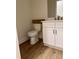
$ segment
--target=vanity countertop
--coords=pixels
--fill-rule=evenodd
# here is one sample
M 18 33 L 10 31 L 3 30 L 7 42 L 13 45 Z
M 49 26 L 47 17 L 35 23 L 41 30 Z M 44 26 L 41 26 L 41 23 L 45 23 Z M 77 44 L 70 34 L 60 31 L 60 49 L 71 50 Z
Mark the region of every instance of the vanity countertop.
M 45 20 L 47 21 L 42 21 L 42 23 L 46 23 L 51 22 L 49 23 L 54 22 L 63 22 L 63 20 Z

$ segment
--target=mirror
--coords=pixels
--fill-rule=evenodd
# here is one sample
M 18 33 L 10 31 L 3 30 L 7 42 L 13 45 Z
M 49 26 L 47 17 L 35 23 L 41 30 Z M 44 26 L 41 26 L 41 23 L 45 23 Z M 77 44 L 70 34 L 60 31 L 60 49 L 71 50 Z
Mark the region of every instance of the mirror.
M 63 15 L 63 1 L 57 1 L 56 4 L 57 2 L 56 11 L 56 16 L 58 16 L 62 17 Z

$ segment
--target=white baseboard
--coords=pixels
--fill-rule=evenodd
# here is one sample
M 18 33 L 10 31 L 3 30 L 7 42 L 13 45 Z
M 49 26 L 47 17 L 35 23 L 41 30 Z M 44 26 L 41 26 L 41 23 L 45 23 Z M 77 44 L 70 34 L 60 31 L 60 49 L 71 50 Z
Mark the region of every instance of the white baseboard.
M 23 38 L 22 40 L 18 40 L 20 41 L 19 44 L 19 45 L 23 43 L 25 43 L 23 42 L 30 40 L 27 38 Z

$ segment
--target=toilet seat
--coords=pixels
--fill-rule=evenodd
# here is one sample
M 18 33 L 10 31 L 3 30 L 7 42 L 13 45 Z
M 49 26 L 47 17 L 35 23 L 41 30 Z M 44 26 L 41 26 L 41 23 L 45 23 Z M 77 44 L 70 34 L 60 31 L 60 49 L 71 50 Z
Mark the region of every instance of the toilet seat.
M 35 36 L 39 33 L 37 32 L 39 31 L 33 30 L 29 32 L 28 31 L 28 36 L 31 37 Z

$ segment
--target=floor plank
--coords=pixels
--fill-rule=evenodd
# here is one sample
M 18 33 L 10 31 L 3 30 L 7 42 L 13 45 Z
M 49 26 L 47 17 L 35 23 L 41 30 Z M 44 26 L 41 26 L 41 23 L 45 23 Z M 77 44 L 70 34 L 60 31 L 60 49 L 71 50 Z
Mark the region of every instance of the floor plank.
M 62 55 L 62 51 L 55 49 L 50 48 L 46 46 L 45 47 L 42 40 L 41 40 L 34 45 L 30 45 L 30 41 L 28 41 L 24 43 L 21 45 L 20 45 L 21 59 L 62 59 L 63 53 Z

